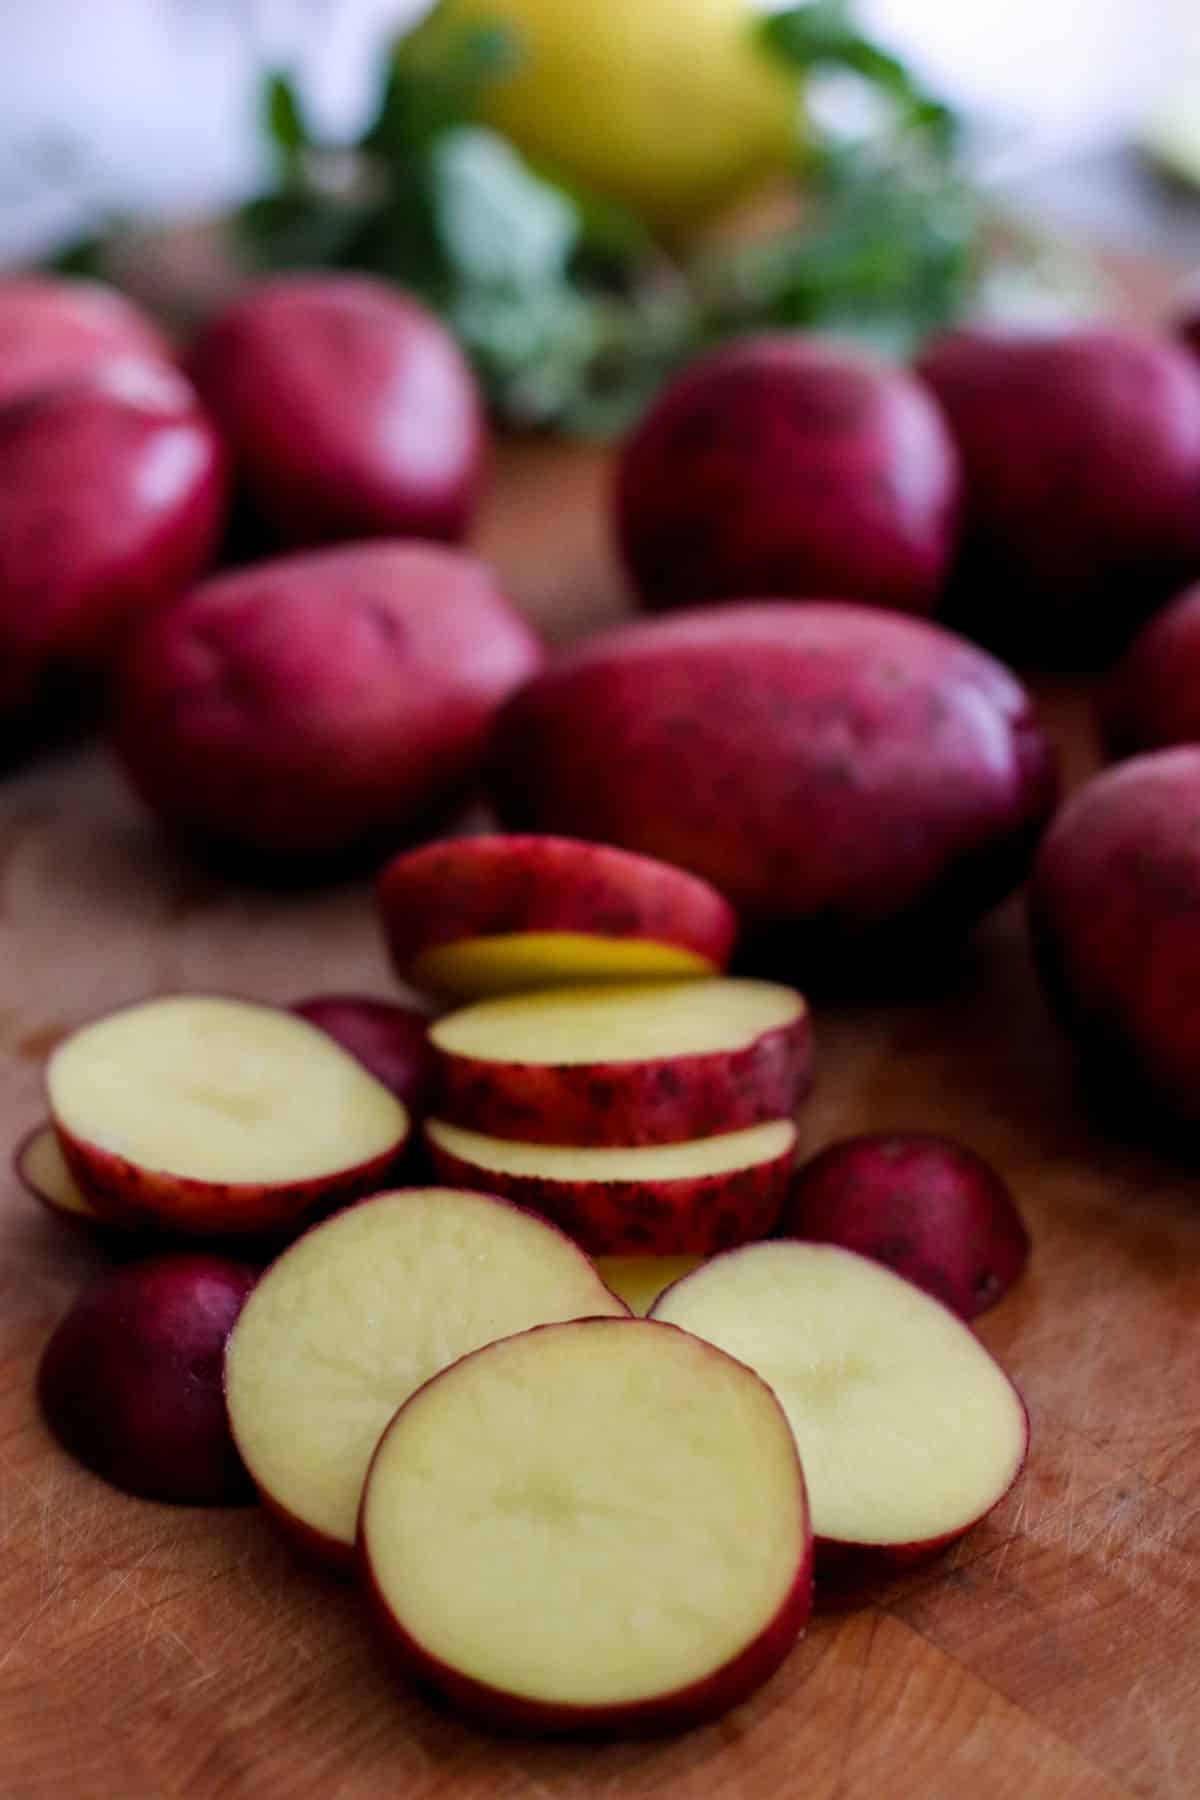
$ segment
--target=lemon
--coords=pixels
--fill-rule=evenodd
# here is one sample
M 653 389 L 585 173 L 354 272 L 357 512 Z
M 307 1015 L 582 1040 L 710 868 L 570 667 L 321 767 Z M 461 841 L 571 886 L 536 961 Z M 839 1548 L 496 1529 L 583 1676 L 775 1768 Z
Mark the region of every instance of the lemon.
M 497 24 L 510 28 L 520 44 L 520 64 L 485 87 L 483 120 L 505 134 L 532 160 L 605 196 L 628 204 L 652 225 L 672 229 L 698 223 L 762 179 L 790 167 L 798 145 L 800 108 L 798 80 L 759 43 L 753 29 L 760 14 L 747 0 L 442 0 L 400 53 L 417 58 L 445 35 L 470 25 Z

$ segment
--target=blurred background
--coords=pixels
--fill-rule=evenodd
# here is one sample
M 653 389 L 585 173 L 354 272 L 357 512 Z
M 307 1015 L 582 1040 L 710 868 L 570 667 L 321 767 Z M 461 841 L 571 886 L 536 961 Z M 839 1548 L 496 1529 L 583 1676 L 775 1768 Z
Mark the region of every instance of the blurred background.
M 11 0 L 0 71 L 0 253 L 7 262 L 35 256 L 114 211 L 172 215 L 207 211 L 243 198 L 263 179 L 264 154 L 257 107 L 263 66 L 283 64 L 294 71 L 323 131 L 351 138 L 360 130 L 376 90 L 382 46 L 424 9 L 408 0 L 37 0 Z M 855 14 L 866 29 L 897 50 L 978 127 L 973 152 L 979 179 L 1039 217 L 1115 244 L 1185 260 L 1200 255 L 1200 200 L 1187 191 L 1189 175 L 1200 185 L 1200 9 L 1195 0 L 863 0 Z M 1172 170 L 1173 182 L 1151 174 L 1148 151 Z M 579 0 L 580 31 L 585 33 L 594 0 Z

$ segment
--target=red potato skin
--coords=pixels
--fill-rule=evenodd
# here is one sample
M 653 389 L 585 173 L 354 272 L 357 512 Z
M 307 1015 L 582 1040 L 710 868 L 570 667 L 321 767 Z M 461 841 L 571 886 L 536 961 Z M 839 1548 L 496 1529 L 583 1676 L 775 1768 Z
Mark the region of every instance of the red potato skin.
M 1166 1122 L 1200 1120 L 1200 747 L 1181 746 L 1133 758 L 1097 776 L 1071 797 L 1042 844 L 1029 889 L 1029 923 L 1047 1002 L 1074 1039 L 1087 1072 L 1100 1080 L 1109 1099 L 1127 1113 L 1145 1108 Z
M 775 1160 L 717 1175 L 654 1182 L 557 1181 L 540 1177 L 511 1175 L 484 1169 L 449 1152 L 426 1135 L 426 1148 L 437 1179 L 444 1185 L 478 1190 L 505 1198 L 554 1223 L 589 1255 L 708 1255 L 767 1236 L 775 1226 L 784 1201 L 794 1154 L 794 1145 Z
M 325 1032 L 358 1061 L 400 1100 L 412 1118 L 419 1119 L 425 1111 L 433 1073 L 433 1057 L 428 1035 L 429 1017 L 413 1008 L 358 995 L 319 995 L 294 1003 L 290 1010 Z
M 0 279 L 0 406 L 30 391 L 75 380 L 115 353 L 170 362 L 173 349 L 165 335 L 117 290 L 99 281 L 49 276 L 12 276 Z
M 380 875 L 377 891 L 378 904 L 394 963 L 403 977 L 423 951 L 472 938 L 528 932 L 574 932 L 671 944 L 703 956 L 718 970 L 726 967 L 738 931 L 735 910 L 710 884 L 680 869 L 611 846 L 562 837 L 514 834 L 467 838 L 426 845 L 396 858 Z
M 223 447 L 184 377 L 160 365 L 121 357 L 102 364 L 72 383 L 19 397 L 0 409 L 0 721 L 37 707 L 46 678 L 65 669 L 103 663 L 123 629 L 146 609 L 192 581 L 213 555 L 225 516 L 226 464 Z
M 1180 744 L 1200 743 L 1200 584 L 1193 585 L 1143 627 L 1115 668 L 1101 696 L 1101 723 L 1106 746 L 1115 758 Z
M 223 1392 L 224 1343 L 258 1275 L 254 1267 L 209 1254 L 181 1252 L 153 1257 L 105 1275 L 80 1297 L 50 1339 L 38 1371 L 39 1396 L 47 1421 L 66 1449 L 107 1480 L 141 1497 L 180 1504 L 211 1505 L 250 1501 L 254 1491 L 230 1437 Z
M 407 1139 L 383 1155 L 329 1177 L 273 1185 L 220 1183 L 181 1177 L 141 1167 L 116 1154 L 79 1139 L 58 1125 L 58 1136 L 68 1166 L 98 1214 L 113 1225 L 147 1234 L 180 1234 L 191 1240 L 259 1240 L 286 1233 L 292 1236 L 324 1215 L 387 1186 L 399 1165 Z
M 540 644 L 477 560 L 435 545 L 374 543 L 274 559 L 203 583 L 147 620 L 117 669 L 114 738 L 119 757 L 144 801 L 171 830 L 252 874 L 324 872 L 347 859 L 370 857 L 450 813 L 468 792 L 485 752 L 494 715 L 504 700 L 542 664 Z
M 472 373 L 456 342 L 435 317 L 387 283 L 359 275 L 283 276 L 251 287 L 207 327 L 190 350 L 189 371 L 229 438 L 242 481 L 258 514 L 282 543 L 297 546 L 379 536 L 455 541 L 465 533 L 484 472 L 487 437 L 482 404 Z
M 1055 757 L 1028 694 L 1006 668 L 964 641 L 926 622 L 833 602 L 801 605 L 747 603 L 626 626 L 568 652 L 517 695 L 500 718 L 490 780 L 501 816 L 513 827 L 573 831 L 673 861 L 713 882 L 741 910 L 751 928 L 786 926 L 787 946 L 805 975 L 867 939 L 924 931 L 938 947 L 1001 899 L 1022 878 L 1057 794 Z
M 435 1051 L 437 1068 L 436 1105 L 438 1116 L 483 1134 L 503 1139 L 560 1145 L 635 1146 L 670 1143 L 738 1130 L 792 1115 L 811 1087 L 812 1035 L 807 1009 L 791 1024 L 763 1034 L 753 1044 L 734 1052 L 670 1058 L 655 1062 L 552 1066 L 494 1062 Z
M 653 1736 L 692 1728 L 712 1720 L 746 1700 L 778 1670 L 809 1622 L 813 1601 L 814 1549 L 811 1531 L 806 1534 L 806 1552 L 784 1601 L 769 1624 L 740 1654 L 705 1679 L 673 1693 L 638 1702 L 596 1708 L 540 1702 L 504 1692 L 464 1674 L 431 1655 L 395 1618 L 374 1577 L 362 1529 L 362 1511 L 356 1557 L 360 1583 L 377 1631 L 401 1675 L 490 1728 L 504 1732 L 557 1737 Z M 599 1318 L 586 1323 L 600 1328 L 615 1322 Z
M 946 412 L 962 458 L 966 487 L 966 530 L 946 615 L 962 628 L 1022 660 L 1093 667 L 1110 660 L 1144 619 L 1200 570 L 1200 368 L 1181 346 L 1165 337 L 1126 326 L 1105 325 L 1035 333 L 979 329 L 951 332 L 928 347 L 919 368 Z
M 845 345 L 783 334 L 742 339 L 701 359 L 668 386 L 625 448 L 618 470 L 615 511 L 624 559 L 645 604 L 657 609 L 754 595 L 832 596 L 925 615 L 934 609 L 950 565 L 959 514 L 960 482 L 956 451 L 937 407 L 913 376 Z
M 906 1132 L 863 1135 L 833 1144 L 802 1167 L 793 1180 L 776 1235 L 836 1244 L 883 1263 L 933 1296 L 963 1319 L 970 1320 L 998 1302 L 1021 1275 L 1029 1257 L 1030 1239 L 1007 1187 L 984 1160 L 966 1147 L 932 1135 Z

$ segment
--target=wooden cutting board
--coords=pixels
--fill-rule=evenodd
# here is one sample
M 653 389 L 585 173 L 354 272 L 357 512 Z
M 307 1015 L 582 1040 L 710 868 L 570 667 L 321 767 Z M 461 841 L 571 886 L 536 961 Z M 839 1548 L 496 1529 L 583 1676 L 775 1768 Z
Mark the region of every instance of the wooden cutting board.
M 1022 1482 L 994 1517 L 947 1557 L 884 1587 L 826 1597 L 803 1643 L 762 1693 L 722 1722 L 674 1741 L 603 1747 L 504 1742 L 467 1729 L 397 1686 L 376 1655 L 350 1590 L 296 1566 L 255 1511 L 197 1512 L 135 1502 L 73 1466 L 43 1431 L 31 1393 L 38 1350 L 97 1258 L 0 1178 L 0 1795 L 9 1800 L 504 1800 L 527 1795 L 569 1800 L 959 1800 L 1109 1800 L 1140 1793 L 1194 1800 L 1200 1785 L 1200 1183 L 1186 1168 L 1122 1142 L 1084 1110 L 1071 1063 L 1043 1015 L 1015 904 L 988 923 L 967 960 L 923 1002 L 819 1014 L 820 1077 L 802 1127 L 809 1146 L 866 1127 L 915 1126 L 958 1134 L 996 1161 L 1022 1200 L 1036 1243 L 1029 1277 L 980 1327 L 1029 1397 L 1034 1449 Z M 97 748 L 38 768 L 0 787 L 0 1146 L 10 1143 L 40 1115 L 40 1062 L 59 1034 L 98 1009 L 156 990 L 211 987 L 285 1001 L 317 988 L 392 991 L 365 887 L 291 899 L 238 890 L 170 860 Z M 561 637 L 619 615 L 624 607 L 604 543 L 602 457 L 528 447 L 503 458 L 481 538 L 531 615 Z M 1061 689 L 1046 700 L 1075 778 L 1094 763 L 1085 696 Z

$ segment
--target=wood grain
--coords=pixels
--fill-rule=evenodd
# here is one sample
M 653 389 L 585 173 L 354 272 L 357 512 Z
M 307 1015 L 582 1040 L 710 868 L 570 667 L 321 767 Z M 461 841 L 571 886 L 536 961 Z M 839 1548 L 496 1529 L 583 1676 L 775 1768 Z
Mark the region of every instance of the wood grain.
M 849 1130 L 904 1124 L 957 1133 L 996 1161 L 1021 1197 L 1037 1246 L 1030 1276 L 980 1328 L 1027 1392 L 1033 1419 L 1033 1456 L 1021 1484 L 997 1514 L 946 1559 L 865 1594 L 831 1594 L 789 1664 L 752 1703 L 711 1728 L 662 1744 L 577 1747 L 499 1741 L 465 1728 L 396 1686 L 375 1655 L 350 1592 L 295 1566 L 256 1513 L 179 1511 L 126 1499 L 71 1464 L 45 1435 L 32 1402 L 32 1373 L 43 1340 L 96 1259 L 0 1176 L 0 1787 L 5 1800 L 501 1800 L 552 1795 L 557 1800 L 907 1800 L 1115 1800 L 1132 1794 L 1192 1798 L 1200 1749 L 1200 1220 L 1196 1176 L 1091 1119 L 1035 990 L 1016 905 L 991 920 L 962 964 L 922 1003 L 819 1014 L 820 1081 L 803 1123 L 810 1147 Z M 282 1000 L 325 987 L 392 991 L 365 887 L 286 899 L 238 890 L 168 858 L 97 748 L 33 770 L 0 787 L 0 1141 L 11 1143 L 40 1113 L 40 1062 L 59 1034 L 97 1009 L 152 990 L 213 987 Z M 602 456 L 528 446 L 503 458 L 481 536 L 529 613 L 561 638 L 619 615 L 625 605 L 604 548 Z M 1045 697 L 1075 778 L 1095 761 L 1085 697 L 1064 688 Z

